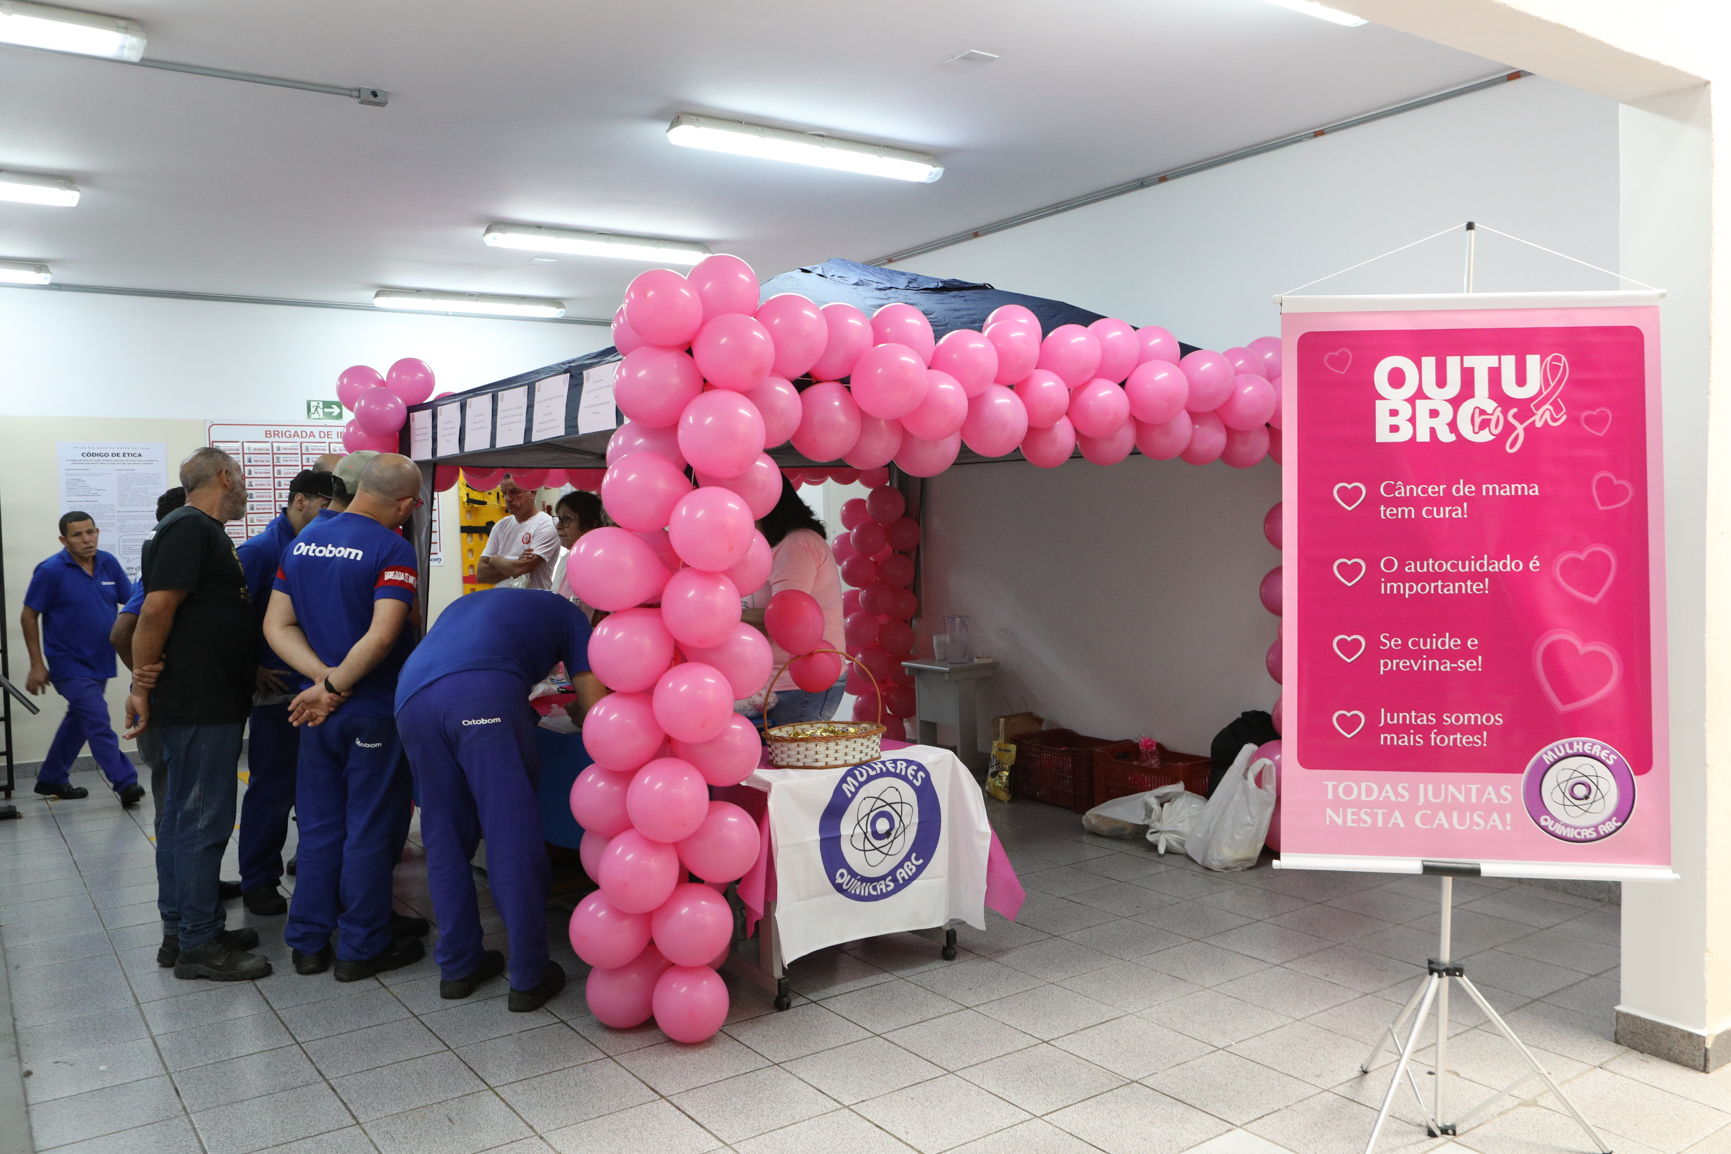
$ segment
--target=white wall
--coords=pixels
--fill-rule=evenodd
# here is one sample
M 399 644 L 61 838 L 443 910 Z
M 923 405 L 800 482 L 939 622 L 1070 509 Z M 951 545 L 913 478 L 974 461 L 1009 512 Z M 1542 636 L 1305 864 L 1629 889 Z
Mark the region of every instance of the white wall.
M 13 677 L 21 684 L 29 665 L 17 623 L 22 598 L 34 565 L 58 549 L 54 442 L 64 439 L 162 441 L 168 444 L 172 485 L 175 463 L 205 440 L 204 421 L 302 422 L 307 399 L 334 398 L 336 374 L 356 363 L 383 369 L 399 357 L 418 356 L 434 368 L 440 390 L 458 391 L 605 346 L 611 338 L 603 327 L 15 290 L 0 292 L 0 513 L 4 520 L 5 627 Z M 51 691 L 38 718 L 14 708 L 16 755 L 21 761 L 40 760 L 65 709 Z M 442 501 L 447 564 L 431 572 L 435 611 L 459 594 L 455 502 Z M 111 715 L 119 723 L 125 677 L 110 682 Z
M 1535 77 L 1526 79 L 940 251 L 898 266 L 1067 301 L 1139 324 L 1161 323 L 1185 341 L 1218 349 L 1279 331 L 1272 295 L 1470 218 L 1611 269 L 1618 261 L 1618 105 Z M 1278 557 L 1261 541 L 1261 517 L 1279 497 L 1279 472 L 1271 462 L 1243 474 L 1217 463 L 1203 468 L 1133 459 L 1106 470 L 1076 459 L 1051 475 L 1018 462 L 959 468 L 928 482 L 923 635 L 940 630 L 943 613 L 967 613 L 990 632 L 1004 666 L 987 695 L 994 708 L 1028 709 L 1098 737 L 1128 737 L 1148 728 L 1174 748 L 1205 753 L 1215 731 L 1246 708 L 1269 708 L 1279 691 L 1262 668 L 1276 625 L 1257 604 L 1257 582 Z M 1465 250 L 1457 234 L 1317 286 L 1317 292 L 1459 291 Z M 1476 286 L 1480 290 L 1609 288 L 1613 278 L 1481 233 Z

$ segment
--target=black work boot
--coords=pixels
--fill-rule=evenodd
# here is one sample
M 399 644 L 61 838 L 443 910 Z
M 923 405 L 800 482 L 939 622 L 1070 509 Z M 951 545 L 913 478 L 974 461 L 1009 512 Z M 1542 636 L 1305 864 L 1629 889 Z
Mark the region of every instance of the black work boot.
M 508 994 L 508 1011 L 513 1012 L 530 1012 L 540 1008 L 543 1004 L 561 991 L 566 983 L 566 974 L 557 962 L 549 961 L 547 972 L 542 982 L 532 990 L 519 990 L 513 987 Z
M 292 963 L 297 974 L 307 976 L 321 973 L 330 968 L 334 957 L 333 949 L 328 944 L 315 953 L 307 954 L 296 949 L 291 951 Z
M 272 972 L 272 965 L 268 960 L 258 955 L 231 949 L 218 937 L 190 950 L 181 952 L 174 966 L 175 977 L 179 979 L 206 979 L 216 981 L 247 981 L 268 977 Z
M 249 950 L 258 946 L 260 940 L 256 930 L 249 927 L 243 927 L 236 930 L 226 930 L 219 932 L 215 940 L 220 942 L 230 950 L 239 951 Z M 158 965 L 165 968 L 175 965 L 180 953 L 178 935 L 164 935 L 162 943 L 159 947 L 157 958 Z
M 124 808 L 130 808 L 136 805 L 146 796 L 146 792 L 140 783 L 134 782 L 118 791 L 119 800 Z
M 392 944 L 373 958 L 356 961 L 347 961 L 339 958 L 335 963 L 335 979 L 340 982 L 353 982 L 378 973 L 397 969 L 414 963 L 424 957 L 425 951 L 421 942 L 413 937 L 393 940 Z
M 430 931 L 430 923 L 425 919 L 393 912 L 390 916 L 388 930 L 393 939 L 426 937 Z
M 276 884 L 272 883 L 243 892 L 241 896 L 245 908 L 248 912 L 258 916 L 278 916 L 286 913 L 288 908 L 287 900 L 280 892 Z
M 89 791 L 83 787 L 75 786 L 69 782 L 57 783 L 47 783 L 38 781 L 34 788 L 34 792 L 39 795 L 47 796 L 62 800 L 74 800 L 86 798 Z
M 440 998 L 447 1000 L 455 1000 L 470 997 L 480 985 L 503 972 L 505 962 L 503 954 L 497 950 L 485 950 L 475 969 L 466 977 L 455 980 L 440 980 Z

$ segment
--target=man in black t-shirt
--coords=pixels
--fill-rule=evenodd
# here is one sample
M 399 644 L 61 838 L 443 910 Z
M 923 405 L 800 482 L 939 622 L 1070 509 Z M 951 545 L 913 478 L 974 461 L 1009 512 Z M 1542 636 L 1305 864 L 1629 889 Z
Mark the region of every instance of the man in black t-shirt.
M 235 823 L 238 763 L 243 730 L 251 708 L 257 655 L 253 612 L 241 564 L 222 524 L 245 515 L 248 497 L 241 468 L 230 456 L 212 447 L 196 450 L 179 468 L 188 503 L 159 522 L 142 546 L 142 581 L 146 592 L 132 644 L 134 668 L 164 664 L 153 689 L 144 692 L 135 684 L 126 704 L 130 738 L 149 726 L 156 730 L 168 772 L 156 853 L 163 934 L 158 965 L 173 966 L 176 978 L 233 981 L 260 978 L 272 972 L 269 960 L 243 951 L 259 943 L 256 930 L 224 931 L 225 913 L 219 898 L 219 867 Z

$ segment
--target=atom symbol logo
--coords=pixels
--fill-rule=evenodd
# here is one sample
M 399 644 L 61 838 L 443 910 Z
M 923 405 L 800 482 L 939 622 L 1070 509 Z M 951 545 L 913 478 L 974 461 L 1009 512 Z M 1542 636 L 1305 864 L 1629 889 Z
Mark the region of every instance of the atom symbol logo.
M 849 835 L 848 844 L 868 868 L 875 868 L 900 857 L 915 826 L 916 806 L 905 798 L 895 782 L 886 782 L 874 792 L 862 793 L 858 803 L 857 816 Z
M 1544 805 L 1557 820 L 1573 826 L 1585 826 L 1595 824 L 1616 808 L 1619 795 L 1618 784 L 1610 772 L 1598 761 L 1588 757 L 1579 756 L 1562 759 L 1546 772 L 1541 791 Z

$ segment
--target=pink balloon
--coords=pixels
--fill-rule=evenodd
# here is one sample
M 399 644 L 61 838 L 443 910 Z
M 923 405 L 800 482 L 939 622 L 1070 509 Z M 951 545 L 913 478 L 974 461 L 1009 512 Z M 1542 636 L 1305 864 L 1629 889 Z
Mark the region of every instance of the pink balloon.
M 675 646 L 674 639 L 662 621 L 660 610 L 648 608 L 629 608 L 609 615 L 593 628 L 588 647 L 589 668 L 603 684 L 616 691 L 641 692 L 651 688 L 672 663 Z
M 1229 395 L 1216 411 L 1229 429 L 1244 431 L 1263 428 L 1275 409 L 1276 395 L 1271 385 L 1261 376 L 1244 374 L 1236 377 Z
M 644 345 L 643 338 L 632 329 L 625 318 L 625 309 L 623 303 L 614 314 L 611 327 L 611 335 L 615 349 L 624 357 Z
M 771 598 L 765 610 L 765 628 L 771 640 L 790 655 L 805 654 L 823 645 L 825 622 L 823 610 L 815 598 L 802 590 L 784 589 Z
M 389 437 L 395 445 L 397 434 L 407 419 L 407 409 L 401 397 L 386 387 L 364 390 L 356 399 L 354 404 L 355 424 L 363 431 L 375 437 Z
M 786 443 L 797 429 L 802 413 L 799 392 L 789 381 L 778 376 L 771 376 L 745 395 L 759 411 L 765 426 L 765 448 L 774 448 Z
M 1249 430 L 1227 429 L 1225 445 L 1221 454 L 1221 460 L 1231 467 L 1243 469 L 1252 467 L 1269 455 L 1270 435 L 1267 426 L 1259 426 Z
M 935 338 L 930 322 L 922 311 L 912 305 L 898 302 L 884 305 L 874 313 L 871 321 L 874 345 L 897 344 L 912 350 L 926 367 L 932 364 L 935 347 Z
M 853 396 L 863 412 L 886 419 L 900 419 L 913 412 L 923 400 L 928 387 L 927 370 L 919 355 L 904 345 L 891 343 L 877 345 L 865 351 L 854 365 L 850 383 Z
M 1136 419 L 1136 446 L 1142 454 L 1154 460 L 1167 460 L 1179 456 L 1189 445 L 1195 424 L 1189 413 L 1181 409 L 1171 420 L 1157 424 L 1149 424 Z
M 782 293 L 770 298 L 756 309 L 755 317 L 771 336 L 775 350 L 775 360 L 771 371 L 777 377 L 790 381 L 808 372 L 823 353 L 828 337 L 828 328 L 818 307 L 802 294 Z
M 346 410 L 354 411 L 356 399 L 369 388 L 384 388 L 386 381 L 376 370 L 364 365 L 356 365 L 346 369 L 339 375 L 336 388 L 338 400 Z
M 1230 393 L 1234 378 L 1232 367 L 1221 354 L 1207 350 L 1197 350 L 1187 355 L 1178 363 L 1189 384 L 1189 394 L 1185 407 L 1192 414 L 1212 411 L 1220 406 Z
M 1266 365 L 1260 354 L 1245 347 L 1239 346 L 1225 349 L 1221 354 L 1231 366 L 1235 375 L 1249 375 L 1264 376 Z
M 761 842 L 758 827 L 744 810 L 730 802 L 710 801 L 706 818 L 696 832 L 675 847 L 682 863 L 692 873 L 708 882 L 730 882 L 740 877 L 751 868 L 759 855 Z
M 1076 388 L 1071 394 L 1067 413 L 1080 438 L 1104 439 L 1114 437 L 1130 418 L 1129 401 L 1123 389 L 1105 378 L 1096 378 Z
M 652 1002 L 656 1025 L 673 1041 L 688 1044 L 700 1042 L 714 1036 L 726 1019 L 730 1003 L 726 986 L 716 971 L 706 966 L 672 966 L 655 983 Z
M 612 839 L 601 857 L 598 883 L 612 905 L 626 913 L 649 913 L 664 902 L 678 883 L 680 870 L 677 855 L 671 844 L 654 841 L 635 829 L 628 829 Z
M 602 485 L 601 495 L 606 512 L 618 526 L 640 532 L 648 532 L 665 527 L 675 506 L 692 488 L 682 471 L 666 458 L 652 452 L 636 452 L 621 457 L 609 467 Z
M 593 969 L 586 980 L 585 992 L 586 1002 L 593 1016 L 604 1025 L 618 1029 L 629 1029 L 647 1022 L 653 1015 L 653 996 L 657 981 L 670 965 L 651 942 L 637 958 L 623 966 L 609 969 Z
M 655 756 L 667 737 L 655 719 L 650 693 L 616 693 L 601 698 L 587 713 L 582 727 L 585 748 L 597 765 L 623 773 L 633 772 Z
M 1151 360 L 1142 363 L 1133 369 L 1125 385 L 1125 391 L 1134 419 L 1146 424 L 1163 424 L 1184 411 L 1189 394 L 1189 382 L 1177 365 L 1165 361 Z
M 861 414 L 855 398 L 846 387 L 835 381 L 824 381 L 808 388 L 800 394 L 802 414 L 799 426 L 791 438 L 794 448 L 809 460 L 826 461 L 841 459 L 853 449 L 861 431 Z
M 713 667 L 688 661 L 664 674 L 654 690 L 653 703 L 656 721 L 669 736 L 681 741 L 696 743 L 705 742 L 719 735 L 729 723 L 734 700 L 731 687 L 723 675 Z
M 1101 358 L 1094 376 L 1118 383 L 1122 383 L 1140 361 L 1141 347 L 1134 328 L 1126 322 L 1115 318 L 1104 318 L 1089 325 L 1088 330 L 1095 335 L 1101 346 Z
M 1259 597 L 1265 609 L 1277 617 L 1282 616 L 1283 604 L 1283 566 L 1276 566 L 1269 571 L 1259 583 Z
M 998 359 L 998 368 L 993 380 L 1000 385 L 1013 385 L 1022 379 L 1037 366 L 1041 351 L 1040 331 L 1037 324 L 998 323 L 987 325 L 984 335 L 993 347 Z
M 993 381 L 998 369 L 998 358 L 995 346 L 980 332 L 963 329 L 951 331 L 938 341 L 931 359 L 931 367 L 947 373 L 959 383 L 967 396 L 972 397 Z
M 1039 468 L 1056 468 L 1069 459 L 1076 447 L 1077 439 L 1073 426 L 1067 417 L 1060 417 L 1054 424 L 1043 428 L 1030 428 L 1019 445 L 1025 459 Z
M 882 622 L 879 637 L 879 645 L 893 658 L 900 659 L 910 656 L 915 642 L 915 633 L 909 624 L 896 620 Z
M 885 527 L 904 515 L 906 508 L 906 498 L 902 492 L 886 485 L 871 490 L 863 501 L 865 517 Z
M 632 826 L 650 840 L 666 843 L 681 841 L 695 831 L 707 813 L 708 787 L 699 772 L 688 763 L 676 757 L 664 757 L 650 761 L 632 777 L 626 798 L 626 806 Z
M 891 716 L 900 719 L 911 718 L 914 713 L 916 698 L 912 687 L 896 684 L 888 687 L 882 697 L 885 711 Z
M 417 358 L 402 358 L 392 364 L 386 372 L 384 385 L 407 405 L 419 404 L 428 400 L 434 391 L 435 383 L 433 371 L 425 362 Z
M 651 916 L 641 913 L 627 913 L 614 906 L 601 891 L 596 890 L 585 897 L 573 912 L 569 922 L 569 936 L 572 948 L 579 958 L 594 968 L 608 969 L 626 965 L 638 956 L 651 939 Z
M 1094 377 L 1099 364 L 1101 353 L 1099 340 L 1093 333 L 1079 325 L 1067 324 L 1054 329 L 1042 342 L 1038 366 L 1056 374 L 1073 390 Z
M 759 307 L 759 286 L 754 271 L 746 261 L 729 254 L 714 254 L 697 263 L 686 276 L 687 281 L 697 293 L 702 303 L 702 315 L 705 323 L 718 316 L 726 314 L 743 314 L 749 316 Z
M 609 439 L 605 462 L 611 467 L 619 458 L 634 452 L 652 452 L 667 459 L 681 472 L 688 464 L 679 448 L 676 429 L 672 427 L 650 427 L 628 420 Z
M 754 532 L 745 559 L 728 571 L 726 575 L 738 591 L 748 595 L 763 586 L 770 576 L 773 564 L 772 552 L 761 532 Z
M 1281 429 L 1271 426 L 1268 430 L 1268 445 L 1267 454 L 1277 465 L 1283 463 L 1283 434 Z
M 1282 343 L 1280 337 L 1266 336 L 1250 341 L 1247 347 L 1258 354 L 1262 359 L 1264 367 L 1260 370 L 1250 370 L 1270 380 L 1281 375 L 1282 369 Z
M 1006 304 L 995 309 L 986 319 L 986 327 L 1002 323 L 1015 323 L 1039 329 L 1038 317 L 1028 308 L 1019 304 Z
M 941 473 L 953 464 L 960 451 L 963 434 L 958 432 L 940 440 L 928 441 L 905 434 L 895 460 L 897 467 L 910 476 L 929 477 Z
M 1137 330 L 1137 338 L 1141 351 L 1139 355 L 1139 363 L 1157 360 L 1175 364 L 1179 363 L 1182 356 L 1180 342 L 1167 330 L 1158 326 L 1147 326 Z
M 816 651 L 796 657 L 788 663 L 788 672 L 797 687 L 807 692 L 820 693 L 839 682 L 843 669 L 842 658 L 833 652 Z
M 768 331 L 751 316 L 729 312 L 706 320 L 692 343 L 692 356 L 704 379 L 719 388 L 748 393 L 764 382 L 774 364 L 774 346 Z
M 508 474 L 516 485 L 526 490 L 535 491 L 547 486 L 550 470 L 544 469 L 513 469 Z
M 574 781 L 569 792 L 569 804 L 573 817 L 586 832 L 593 832 L 604 838 L 612 838 L 632 826 L 626 810 L 626 794 L 632 780 L 632 773 L 611 771 L 595 763 L 584 769 Z
M 697 292 L 683 275 L 665 269 L 652 269 L 638 275 L 627 288 L 624 299 L 625 321 L 647 344 L 673 348 L 684 348 L 697 333 L 703 319 L 703 303 Z
M 684 883 L 677 886 L 667 901 L 650 915 L 653 938 L 661 953 L 677 966 L 702 966 L 728 946 L 733 930 L 733 913 L 726 900 L 708 885 L 700 883 Z
M 682 647 L 706 648 L 723 644 L 742 617 L 738 589 L 724 573 L 687 568 L 671 575 L 662 594 L 662 618 L 669 632 Z
M 820 311 L 826 324 L 827 334 L 823 353 L 811 366 L 809 372 L 816 381 L 838 380 L 850 375 L 857 360 L 872 344 L 871 322 L 854 306 L 837 302 L 823 306 Z
M 687 494 L 675 506 L 667 522 L 667 530 L 671 544 L 684 562 L 696 569 L 722 573 L 745 558 L 754 530 L 754 514 L 742 496 L 730 489 L 714 486 L 700 488 Z M 769 459 L 760 454 L 760 462 Z
M 880 630 L 880 623 L 876 617 L 862 612 L 857 612 L 847 616 L 844 621 L 844 638 L 847 648 L 851 651 L 856 652 L 877 643 Z
M 671 574 L 645 541 L 629 530 L 608 526 L 585 533 L 572 550 L 567 565 L 567 581 L 572 591 L 587 605 L 612 612 L 631 608 L 658 597 Z
M 1193 427 L 1190 443 L 1180 455 L 1186 462 L 1196 465 L 1206 464 L 1218 459 L 1225 447 L 1227 431 L 1218 416 L 1211 412 L 1191 413 Z
M 1283 415 L 1284 399 L 1283 390 L 1280 378 L 1271 378 L 1269 382 L 1274 391 L 1275 397 L 1275 404 L 1272 412 L 1267 423 L 1275 430 L 1283 429 Z
M 496 489 L 505 476 L 504 470 L 463 469 L 462 473 L 468 486 L 479 491 L 491 491 Z
M 718 487 L 736 494 L 744 501 L 752 519 L 760 519 L 773 510 L 781 495 L 782 486 L 780 469 L 766 453 L 759 455 L 758 459 L 742 473 L 732 478 L 715 478 L 703 473 L 697 474 L 700 485 L 707 487 Z
M 734 626 L 729 636 L 715 647 L 690 648 L 686 654 L 691 660 L 712 666 L 723 674 L 730 686 L 735 700 L 747 699 L 765 686 L 773 669 L 772 654 L 768 640 L 762 632 L 743 622 Z
M 460 469 L 456 466 L 435 466 L 434 491 L 439 492 L 448 491 L 454 487 L 460 475 Z
M 884 467 L 874 467 L 872 468 L 862 468 L 860 478 L 858 483 L 869 489 L 873 489 L 889 484 L 889 470 Z
M 667 427 L 675 424 L 687 404 L 703 390 L 703 377 L 690 355 L 671 349 L 646 345 L 627 355 L 620 364 L 615 378 L 614 393 L 615 403 L 625 417 L 646 427 Z
M 969 397 L 958 382 L 947 373 L 933 369 L 927 371 L 927 386 L 925 396 L 916 409 L 901 418 L 902 425 L 907 433 L 926 440 L 940 440 L 959 430 L 968 413 Z
M 1282 548 L 1283 532 L 1283 502 L 1277 502 L 1264 517 L 1263 530 L 1266 539 L 1271 546 L 1278 550 Z
M 1078 435 L 1077 442 L 1084 458 L 1097 465 L 1107 466 L 1119 463 L 1127 457 L 1135 445 L 1136 430 L 1134 421 L 1126 415 L 1122 425 L 1112 433 L 1098 438 Z
M 1283 695 L 1278 697 L 1272 710 L 1273 725 L 1277 733 L 1283 734 Z
M 1020 443 L 1028 428 L 1028 416 L 1021 399 L 1012 391 L 1002 385 L 992 385 L 970 400 L 969 412 L 961 430 L 961 436 L 971 450 L 985 457 L 1000 457 L 1015 449 Z
M 665 529 L 646 532 L 638 532 L 634 534 L 648 546 L 670 574 L 684 568 L 684 563 L 673 547 Z
M 878 469 L 892 461 L 900 449 L 904 436 L 904 429 L 900 421 L 888 420 L 861 413 L 859 434 L 852 447 L 844 456 L 848 464 L 863 471 Z
M 921 535 L 919 523 L 911 517 L 904 515 L 885 528 L 888 546 L 897 551 L 910 552 L 918 545 Z
M 341 439 L 345 452 L 350 453 L 369 450 L 381 452 L 396 452 L 401 441 L 397 434 L 372 434 L 361 428 L 358 417 L 346 423 Z
M 590 831 L 585 831 L 581 838 L 579 850 L 581 863 L 586 875 L 592 880 L 596 877 L 599 871 L 600 859 L 611 839 Z
M 868 556 L 864 556 L 855 554 L 849 556 L 847 560 L 841 563 L 840 570 L 842 578 L 847 585 L 857 588 L 863 588 L 878 579 L 878 565 Z
M 765 422 L 750 400 L 736 392 L 722 389 L 704 392 L 688 404 L 678 423 L 678 439 L 680 451 L 694 468 L 717 477 L 734 477 L 748 469 L 764 450 L 766 441 Z
M 734 712 L 719 735 L 707 741 L 698 743 L 674 741 L 672 747 L 674 754 L 694 766 L 710 785 L 724 787 L 740 784 L 758 766 L 763 754 L 762 742 L 757 730 L 745 717 Z M 753 692 L 767 683 L 771 671 L 767 661 L 767 642 L 764 642 L 765 672 Z M 717 880 L 717 876 L 696 871 L 707 880 Z M 720 803 L 710 802 L 710 811 L 713 816 L 715 805 Z M 702 828 L 691 837 L 702 837 Z
M 1278 684 L 1282 684 L 1282 642 L 1278 637 L 1269 647 L 1265 655 L 1265 667 L 1270 677 Z
M 1048 370 L 1034 369 L 1016 385 L 1014 391 L 1023 400 L 1030 429 L 1049 428 L 1065 417 L 1071 403 L 1071 393 L 1061 378 Z

